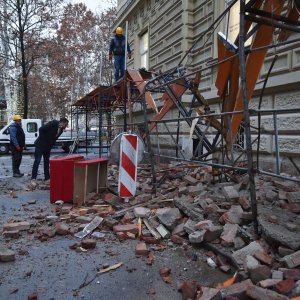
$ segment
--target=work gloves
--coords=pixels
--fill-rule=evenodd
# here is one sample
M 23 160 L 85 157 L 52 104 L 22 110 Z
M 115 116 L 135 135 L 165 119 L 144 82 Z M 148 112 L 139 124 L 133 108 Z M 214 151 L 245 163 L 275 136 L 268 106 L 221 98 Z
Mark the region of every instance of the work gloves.
M 131 59 L 131 52 L 128 53 L 128 58 Z
M 111 62 L 112 58 L 112 54 L 109 54 L 109 59 Z

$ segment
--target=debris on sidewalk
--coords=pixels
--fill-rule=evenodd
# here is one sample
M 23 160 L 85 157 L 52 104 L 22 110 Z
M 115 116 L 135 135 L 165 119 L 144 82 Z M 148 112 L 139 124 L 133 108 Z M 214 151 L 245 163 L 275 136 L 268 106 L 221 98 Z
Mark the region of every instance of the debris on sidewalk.
M 300 260 L 300 224 L 299 211 L 292 210 L 290 205 L 299 203 L 300 188 L 298 184 L 260 176 L 256 178 L 258 211 L 258 221 L 262 234 L 260 238 L 254 234 L 250 204 L 247 175 L 238 175 L 233 182 L 218 182 L 214 180 L 213 171 L 208 167 L 178 167 L 177 163 L 166 164 L 163 179 L 155 194 L 147 177 L 151 178 L 150 168 L 146 166 L 138 171 L 144 175 L 139 177 L 136 197 L 126 203 L 110 190 L 100 194 L 92 193 L 88 196 L 87 207 L 76 207 L 64 202 L 52 206 L 52 212 L 39 211 L 37 206 L 32 206 L 32 220 L 14 220 L 2 226 L 3 236 L 7 241 L 19 239 L 26 234 L 33 233 L 35 238 L 41 241 L 48 241 L 55 238 L 81 238 L 80 242 L 73 243 L 69 247 L 84 254 L 106 241 L 114 240 L 118 243 L 128 240 L 136 240 L 132 250 L 138 259 L 144 260 L 147 266 L 156 265 L 155 251 L 163 251 L 168 248 L 181 249 L 187 252 L 195 247 L 203 249 L 207 255 L 198 259 L 211 267 L 212 272 L 223 272 L 229 279 L 222 283 L 206 286 L 201 282 L 190 280 L 183 281 L 178 288 L 184 299 L 241 299 L 246 296 L 255 299 L 286 299 L 300 296 L 299 272 Z M 13 251 L 1 247 L 0 262 L 13 261 L 15 256 Z M 165 283 L 172 284 L 171 268 L 164 267 L 158 272 Z M 101 274 L 119 268 L 124 263 L 120 263 L 97 270 Z M 109 172 L 108 186 L 117 187 L 115 174 Z

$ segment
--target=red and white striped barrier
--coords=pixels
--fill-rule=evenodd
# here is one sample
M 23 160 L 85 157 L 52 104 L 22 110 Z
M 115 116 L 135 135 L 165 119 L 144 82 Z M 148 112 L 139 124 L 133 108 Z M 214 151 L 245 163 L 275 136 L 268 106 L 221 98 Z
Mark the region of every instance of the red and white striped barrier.
M 121 138 L 120 151 L 120 158 L 119 177 L 119 181 L 118 190 L 120 198 L 130 198 L 134 196 L 136 192 L 137 165 L 138 155 L 138 136 L 133 134 L 123 134 Z

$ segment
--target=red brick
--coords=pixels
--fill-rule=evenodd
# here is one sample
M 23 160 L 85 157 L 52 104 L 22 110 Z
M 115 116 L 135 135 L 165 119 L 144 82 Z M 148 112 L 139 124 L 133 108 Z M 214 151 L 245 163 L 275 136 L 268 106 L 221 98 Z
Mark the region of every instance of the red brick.
M 177 235 L 172 235 L 171 237 L 171 241 L 176 244 L 181 245 L 185 242 L 185 239 Z
M 5 231 L 3 232 L 3 236 L 6 238 L 10 238 L 15 239 L 19 238 L 20 234 L 19 230 L 14 230 L 10 231 Z
M 60 223 L 56 223 L 55 226 L 55 230 L 56 234 L 61 235 L 65 235 L 69 234 L 69 230 L 68 226 L 64 225 L 66 224 Z
M 136 235 L 135 234 L 130 232 L 126 232 L 127 237 L 130 239 L 135 239 L 136 237 Z
M 160 243 L 160 239 L 157 239 L 153 237 L 144 237 L 142 238 L 145 243 L 150 244 L 156 244 Z
M 300 203 L 288 203 L 290 204 L 286 204 L 285 208 L 286 208 L 290 211 L 294 213 L 300 213 Z
M 226 225 L 225 223 L 223 230 L 224 228 L 222 235 L 221 233 L 222 244 L 224 243 L 228 246 L 232 245 L 234 244 L 234 240 L 236 236 L 238 229 L 238 225 L 236 224 L 231 224 L 227 223 Z
M 269 255 L 263 251 L 256 251 L 258 252 L 254 253 L 254 257 L 259 260 L 259 261 L 268 265 L 271 265 L 273 261 L 273 258 Z
M 196 299 L 197 291 L 197 285 L 196 281 L 185 281 L 180 284 L 178 288 L 178 291 L 182 293 L 182 299 Z M 169 275 L 168 273 L 166 276 Z
M 30 294 L 27 299 L 28 300 L 38 300 L 38 295 L 35 291 L 34 293 Z
M 275 285 L 274 289 L 278 292 L 282 294 L 287 294 L 295 287 L 295 283 L 294 280 L 289 278 L 290 279 L 286 279 L 282 281 L 281 281 Z
M 283 273 L 285 279 L 291 279 L 296 280 L 294 281 L 300 280 L 300 269 L 287 269 L 289 270 L 284 270 Z
M 240 196 L 238 203 L 239 201 L 239 203 L 242 207 L 244 210 L 249 210 L 251 207 L 249 200 L 244 196 L 242 196 L 241 198 Z
M 206 229 L 213 225 L 212 221 L 210 220 L 204 220 L 206 221 L 201 221 L 195 225 L 195 229 L 197 230 Z
M 198 183 L 198 180 L 193 177 L 192 177 L 188 175 L 187 175 L 183 177 L 183 180 L 189 184 L 194 185 Z
M 128 224 L 124 225 L 116 225 L 113 227 L 113 231 L 116 232 L 130 232 L 136 234 L 138 234 L 138 225 L 136 224 Z
M 123 232 L 117 232 L 116 234 L 119 240 L 122 241 L 126 240 L 127 238 L 127 234 Z
M 43 235 L 49 237 L 50 237 L 50 238 L 55 236 L 55 230 L 49 229 L 44 229 L 42 232 Z
M 274 215 L 270 215 L 268 218 L 268 221 L 271 223 L 275 224 L 279 224 L 279 222 L 278 217 Z
M 138 255 L 147 256 L 149 252 L 149 251 L 145 242 L 140 242 L 136 245 L 135 254 Z
M 30 228 L 30 223 L 28 222 L 16 222 L 14 223 L 8 223 L 3 226 L 3 231 L 13 231 L 17 230 L 22 231 L 29 230 Z
M 81 241 L 81 246 L 85 249 L 94 249 L 96 246 L 96 240 L 92 239 L 86 239 Z
M 166 267 L 162 267 L 159 271 L 159 272 L 162 277 L 169 276 L 171 273 L 171 269 Z
M 76 218 L 76 222 L 80 223 L 81 224 L 86 224 L 91 222 L 93 220 L 91 219 L 93 218 L 84 216 L 80 216 Z
M 247 289 L 246 294 L 248 296 L 252 298 L 250 299 L 261 300 L 288 300 L 288 297 L 279 294 L 273 291 L 266 289 L 261 288 L 253 285 Z

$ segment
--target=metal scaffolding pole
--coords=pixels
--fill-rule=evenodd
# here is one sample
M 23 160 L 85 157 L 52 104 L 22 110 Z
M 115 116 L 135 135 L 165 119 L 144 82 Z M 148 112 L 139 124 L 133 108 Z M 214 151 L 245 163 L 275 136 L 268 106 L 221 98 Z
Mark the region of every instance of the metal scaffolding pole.
M 257 235 L 258 233 L 257 208 L 256 196 L 255 187 L 255 179 L 253 163 L 253 156 L 251 140 L 250 117 L 247 95 L 246 77 L 245 54 L 244 42 L 245 40 L 244 32 L 245 22 L 245 0 L 240 0 L 240 23 L 239 46 L 240 72 L 240 76 L 242 89 L 242 96 L 244 112 L 244 122 L 246 141 L 246 147 L 248 166 L 249 183 L 250 185 L 249 189 L 250 191 L 251 207 L 253 219 L 254 230 Z

